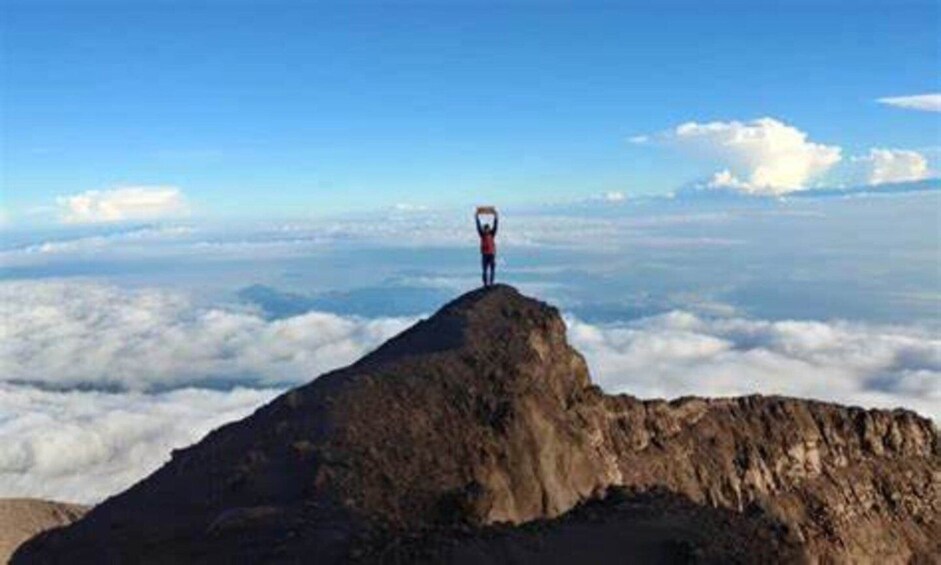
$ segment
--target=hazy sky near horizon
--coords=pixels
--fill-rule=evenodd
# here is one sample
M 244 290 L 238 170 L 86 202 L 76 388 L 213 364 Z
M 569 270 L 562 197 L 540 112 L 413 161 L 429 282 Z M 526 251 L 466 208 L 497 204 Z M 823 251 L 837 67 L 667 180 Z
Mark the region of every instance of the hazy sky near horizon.
M 179 2 L 37 1 L 4 0 L 3 33 L 2 224 L 20 227 L 181 214 L 227 218 L 324 215 L 399 205 L 442 207 L 487 202 L 506 204 L 575 200 L 598 194 L 663 194 L 694 182 L 772 193 L 813 186 L 909 180 L 937 175 L 941 142 L 938 28 L 941 9 L 936 1 L 717 2 L 601 3 L 510 2 L 504 5 L 470 2 L 316 4 L 225 1 Z

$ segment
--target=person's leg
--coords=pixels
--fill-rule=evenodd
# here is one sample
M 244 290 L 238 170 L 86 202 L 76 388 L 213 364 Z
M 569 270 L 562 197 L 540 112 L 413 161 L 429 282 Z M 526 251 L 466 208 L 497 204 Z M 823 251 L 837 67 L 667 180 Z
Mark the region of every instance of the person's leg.
M 491 255 L 489 261 L 489 265 L 490 269 L 489 274 L 489 285 L 493 286 L 495 277 L 495 270 L 496 264 L 495 255 Z
M 482 279 L 483 286 L 487 286 L 487 268 L 488 266 L 487 255 L 482 254 L 481 257 Z

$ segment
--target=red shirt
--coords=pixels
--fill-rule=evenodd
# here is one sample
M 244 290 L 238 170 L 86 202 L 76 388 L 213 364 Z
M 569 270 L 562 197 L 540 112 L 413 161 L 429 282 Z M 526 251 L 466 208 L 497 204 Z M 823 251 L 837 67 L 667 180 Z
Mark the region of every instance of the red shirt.
M 481 225 L 479 217 L 475 218 L 478 233 L 481 241 L 480 246 L 481 253 L 485 255 L 496 255 L 496 250 L 495 237 L 497 233 L 498 225 L 498 218 L 495 215 L 492 229 L 487 230 Z
M 491 230 L 491 232 L 483 233 L 480 236 L 480 249 L 482 254 L 491 255 L 496 255 L 496 247 L 494 234 Z

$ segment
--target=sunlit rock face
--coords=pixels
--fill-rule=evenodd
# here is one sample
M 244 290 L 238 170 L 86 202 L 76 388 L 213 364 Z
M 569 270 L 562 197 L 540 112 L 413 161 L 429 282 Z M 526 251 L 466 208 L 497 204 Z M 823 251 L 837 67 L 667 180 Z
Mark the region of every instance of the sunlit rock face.
M 36 499 L 26 498 L 0 498 L 0 563 L 6 563 L 18 546 L 35 535 L 46 530 L 67 525 L 80 518 L 87 511 L 87 507 L 81 505 Z

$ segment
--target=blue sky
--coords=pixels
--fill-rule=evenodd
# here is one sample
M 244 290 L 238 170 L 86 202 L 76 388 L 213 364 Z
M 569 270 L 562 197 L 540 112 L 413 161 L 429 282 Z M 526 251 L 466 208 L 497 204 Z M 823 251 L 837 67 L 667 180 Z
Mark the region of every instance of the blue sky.
M 60 219 L 58 197 L 125 187 L 177 187 L 191 212 L 200 216 L 308 216 L 409 203 L 436 206 L 461 206 L 480 201 L 513 203 L 577 199 L 615 190 L 630 195 L 669 192 L 727 167 L 721 157 L 677 150 L 673 143 L 634 144 L 629 138 L 667 131 L 685 122 L 742 122 L 768 116 L 806 134 L 811 142 L 842 148 L 840 163 L 800 182 L 844 183 L 850 161 L 873 148 L 916 150 L 937 170 L 940 115 L 878 103 L 882 97 L 919 95 L 939 91 L 938 2 L 890 2 L 665 3 L 656 8 L 614 4 L 574 7 L 556 3 L 431 3 L 352 7 L 235 3 L 7 2 L 4 25 L 2 194 L 7 222 L 26 227 Z

